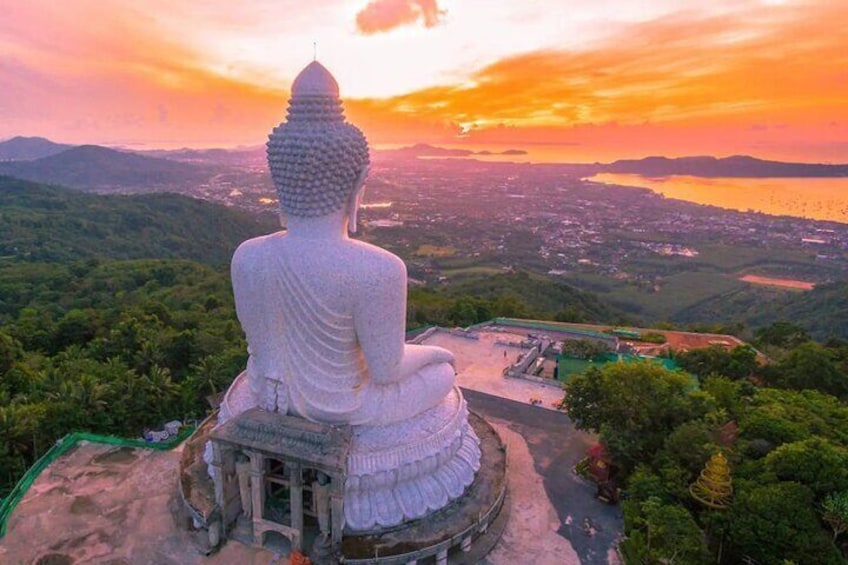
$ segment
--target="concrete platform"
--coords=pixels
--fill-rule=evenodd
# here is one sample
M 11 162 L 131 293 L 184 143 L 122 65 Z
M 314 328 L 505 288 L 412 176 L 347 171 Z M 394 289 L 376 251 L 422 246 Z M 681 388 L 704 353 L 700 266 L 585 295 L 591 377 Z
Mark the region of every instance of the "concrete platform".
M 560 384 L 553 381 L 547 386 L 520 379 L 504 377 L 502 373 L 506 367 L 515 362 L 517 355 L 524 350 L 517 346 L 526 337 L 527 331 L 494 331 L 484 328 L 470 332 L 476 339 L 453 334 L 447 331 L 436 331 L 423 340 L 423 344 L 441 346 L 453 352 L 456 358 L 457 383 L 460 387 L 478 391 L 523 403 L 529 403 L 531 398 L 539 398 L 543 402 L 537 407 L 555 410 L 554 404 L 558 404 L 563 399 L 563 392 Z M 505 345 L 504 342 L 514 342 L 516 345 Z

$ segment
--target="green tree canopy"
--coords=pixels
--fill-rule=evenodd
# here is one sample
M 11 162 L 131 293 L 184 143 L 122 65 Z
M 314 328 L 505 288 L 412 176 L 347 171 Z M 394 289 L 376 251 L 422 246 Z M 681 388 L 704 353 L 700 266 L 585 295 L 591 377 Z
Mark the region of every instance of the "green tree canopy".
M 842 562 L 834 545 L 821 527 L 813 505 L 813 492 L 808 488 L 792 481 L 759 486 L 752 484 L 738 490 L 732 507 L 729 528 L 729 538 L 739 558 L 748 556 L 762 563 L 779 563 L 785 558 L 801 563 L 837 564 Z
M 713 374 L 727 377 L 736 380 L 748 377 L 759 367 L 755 351 L 747 346 L 738 346 L 731 350 L 716 345 L 705 348 L 695 349 L 677 354 L 675 358 L 679 365 L 685 370 L 696 375 L 701 379 Z
M 784 360 L 776 366 L 772 384 L 778 387 L 800 390 L 808 389 L 815 390 L 839 397 L 848 397 L 848 375 L 841 371 L 839 367 L 833 360 L 833 353 L 826 348 L 813 342 L 806 342 L 791 350 Z
M 848 489 L 848 449 L 823 438 L 817 436 L 796 442 L 784 444 L 769 453 L 765 460 L 766 468 L 782 481 L 794 481 L 809 487 L 818 498 L 834 491 Z
M 627 470 L 632 470 L 639 462 L 650 461 L 662 446 L 668 434 L 680 424 L 703 416 L 708 408 L 702 394 L 691 391 L 691 383 L 686 375 L 647 361 L 628 363 L 609 363 L 600 368 L 591 368 L 584 374 L 574 376 L 566 386 L 564 404 L 578 428 L 598 432 L 617 463 Z

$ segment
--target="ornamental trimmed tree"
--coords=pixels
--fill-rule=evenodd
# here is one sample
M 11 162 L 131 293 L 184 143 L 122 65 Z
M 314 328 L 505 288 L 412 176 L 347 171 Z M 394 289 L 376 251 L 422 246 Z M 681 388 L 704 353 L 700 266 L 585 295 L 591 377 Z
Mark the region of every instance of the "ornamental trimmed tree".
M 721 510 L 728 508 L 733 493 L 732 480 L 728 463 L 722 452 L 718 452 L 709 459 L 697 480 L 691 484 L 689 490 L 692 497 L 703 505 L 713 509 Z

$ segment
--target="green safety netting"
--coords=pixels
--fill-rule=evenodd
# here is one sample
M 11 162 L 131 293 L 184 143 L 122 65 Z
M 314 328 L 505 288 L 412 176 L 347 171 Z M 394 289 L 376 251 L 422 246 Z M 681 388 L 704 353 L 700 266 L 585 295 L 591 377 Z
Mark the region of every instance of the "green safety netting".
M 38 459 L 29 469 L 5 498 L 0 501 L 0 538 L 4 537 L 6 533 L 8 520 L 16 507 L 27 491 L 45 468 L 72 448 L 81 441 L 85 441 L 127 447 L 161 450 L 170 450 L 189 437 L 194 430 L 194 426 L 184 426 L 176 436 L 166 442 L 150 442 L 138 439 L 131 439 L 80 432 L 71 433 L 58 440 L 54 446 Z

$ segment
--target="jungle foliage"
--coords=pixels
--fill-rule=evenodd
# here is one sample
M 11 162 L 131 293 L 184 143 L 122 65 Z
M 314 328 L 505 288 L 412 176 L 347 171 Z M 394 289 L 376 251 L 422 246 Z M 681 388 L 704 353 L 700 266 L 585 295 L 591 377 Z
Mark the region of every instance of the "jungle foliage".
M 848 481 L 848 343 L 837 339 L 819 345 L 787 323 L 761 330 L 755 346 L 770 349 L 774 360 L 766 366 L 751 348 L 695 350 L 675 357 L 680 365 L 698 376 L 699 388 L 688 387 L 686 376 L 651 363 L 613 364 L 573 377 L 566 386 L 565 406 L 579 428 L 598 433 L 622 475 L 626 493 L 624 508 L 626 538 L 621 550 L 630 563 L 782 563 L 845 563 L 847 517 L 844 504 Z M 719 452 L 727 459 L 732 488 L 730 495 L 724 482 L 721 496 L 704 497 L 710 463 Z

